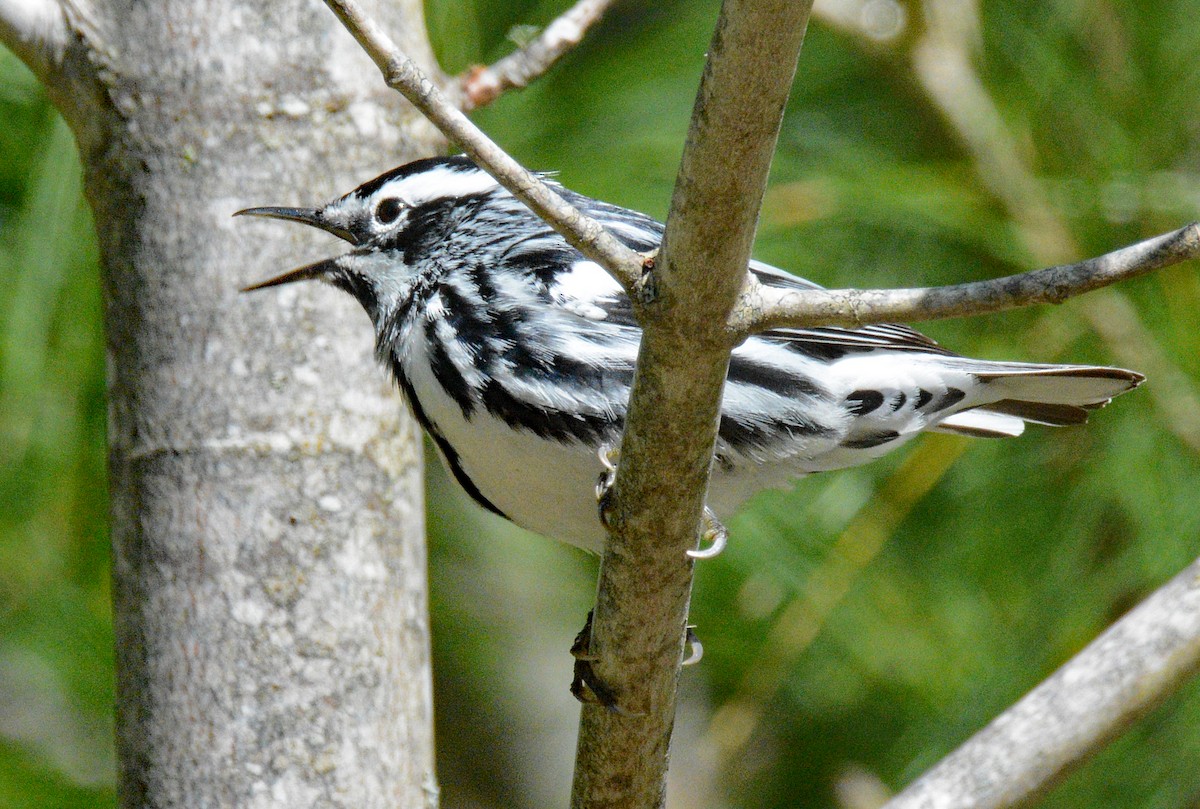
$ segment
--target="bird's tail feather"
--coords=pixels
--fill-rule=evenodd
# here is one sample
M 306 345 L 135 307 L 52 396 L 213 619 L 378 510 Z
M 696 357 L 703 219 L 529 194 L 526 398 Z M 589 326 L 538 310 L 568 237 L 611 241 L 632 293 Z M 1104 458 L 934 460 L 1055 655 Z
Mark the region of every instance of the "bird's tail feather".
M 1086 422 L 1089 411 L 1103 407 L 1115 396 L 1133 389 L 1144 381 L 1144 376 L 1135 372 L 1111 367 L 1052 365 L 1009 363 L 981 363 L 970 369 L 996 399 L 991 402 L 955 414 L 938 424 L 937 431 L 987 437 L 1004 437 L 1020 435 L 1026 422 L 1054 426 L 1076 425 Z

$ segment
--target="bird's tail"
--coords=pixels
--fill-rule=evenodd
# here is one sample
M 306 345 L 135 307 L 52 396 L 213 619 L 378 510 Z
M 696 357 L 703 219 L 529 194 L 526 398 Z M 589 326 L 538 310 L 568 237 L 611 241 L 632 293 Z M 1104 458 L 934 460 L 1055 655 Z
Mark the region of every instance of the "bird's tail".
M 967 369 L 982 382 L 991 401 L 955 414 L 941 422 L 935 430 L 984 437 L 1003 437 L 1020 435 L 1026 423 L 1060 426 L 1086 423 L 1089 411 L 1103 407 L 1116 396 L 1139 386 L 1146 378 L 1139 373 L 1119 368 L 1075 365 L 1053 365 L 973 361 L 964 360 L 972 366 Z

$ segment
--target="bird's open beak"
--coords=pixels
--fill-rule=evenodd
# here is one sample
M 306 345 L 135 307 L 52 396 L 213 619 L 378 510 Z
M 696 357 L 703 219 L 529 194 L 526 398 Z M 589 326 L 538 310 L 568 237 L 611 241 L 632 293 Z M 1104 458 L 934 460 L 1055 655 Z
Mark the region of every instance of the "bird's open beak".
M 320 209 L 314 209 L 283 207 L 256 207 L 238 211 L 233 216 L 257 216 L 298 222 L 326 231 L 356 246 L 359 240 L 348 231 L 325 220 Z M 334 260 L 330 259 L 303 266 L 262 282 L 245 287 L 240 291 L 245 292 L 306 280 L 319 280 L 335 269 Z

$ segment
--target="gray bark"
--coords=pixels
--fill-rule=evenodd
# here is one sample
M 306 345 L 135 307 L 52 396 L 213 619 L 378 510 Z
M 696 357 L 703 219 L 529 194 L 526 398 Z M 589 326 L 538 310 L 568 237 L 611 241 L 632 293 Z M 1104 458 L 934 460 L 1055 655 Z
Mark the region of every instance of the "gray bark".
M 21 41 L 18 50 L 46 83 L 79 142 L 102 254 L 109 367 L 111 480 L 117 658 L 119 790 L 123 806 L 418 806 L 435 804 L 419 437 L 371 356 L 370 327 L 351 299 L 317 287 L 240 297 L 239 286 L 343 247 L 314 236 L 229 218 L 248 204 L 322 202 L 385 168 L 429 152 L 441 142 L 435 132 L 380 83 L 369 61 L 323 7 L 316 3 L 167 0 L 150 4 L 116 0 L 96 7 L 74 0 L 63 8 L 65 40 Z M 432 64 L 419 2 L 372 3 L 416 59 Z M 26 8 L 54 6 L 32 1 L 5 9 L 0 34 L 12 34 Z

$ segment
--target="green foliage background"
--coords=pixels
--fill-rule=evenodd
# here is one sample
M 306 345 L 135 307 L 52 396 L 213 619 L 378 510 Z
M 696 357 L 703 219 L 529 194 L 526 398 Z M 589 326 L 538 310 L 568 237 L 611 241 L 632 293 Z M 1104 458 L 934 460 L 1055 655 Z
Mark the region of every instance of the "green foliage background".
M 734 536 L 724 556 L 699 566 L 693 613 L 708 653 L 702 665 L 686 672 L 671 795 L 675 806 L 865 807 L 912 779 L 1084 646 L 1111 621 L 1195 558 L 1200 548 L 1200 269 L 1194 263 L 1056 307 L 926 327 L 955 350 L 987 357 L 1127 364 L 1149 373 L 1149 383 L 1076 429 L 1033 429 L 1018 441 L 984 442 L 932 436 L 870 467 L 815 477 L 761 496 L 729 524 Z M 999 124 L 973 141 L 955 115 L 964 93 L 938 106 L 914 65 L 933 2 L 910 1 L 901 35 L 885 43 L 818 20 L 811 28 L 783 130 L 756 255 L 830 286 L 901 286 L 985 278 L 1097 253 L 1196 219 L 1200 203 L 1200 1 L 986 0 L 967 70 Z M 95 249 L 70 136 L 27 71 L 0 54 L 0 807 L 112 806 L 112 666 L 106 515 L 104 365 Z M 446 807 L 566 805 L 576 712 L 569 698 L 567 647 L 593 596 L 595 561 L 571 549 L 519 532 L 471 508 L 431 463 L 431 551 L 440 769 Z M 626 1 L 551 76 L 475 115 L 479 122 L 528 166 L 558 170 L 564 184 L 611 201 L 664 216 L 716 3 Z M 1200 807 L 1200 688 L 1193 682 L 1046 798 L 1049 807 Z M 445 67 L 452 72 L 506 54 L 513 25 L 548 22 L 567 3 L 429 0 L 430 26 Z M 229 268 L 231 286 L 280 268 Z M 314 188 L 312 203 L 346 189 Z

